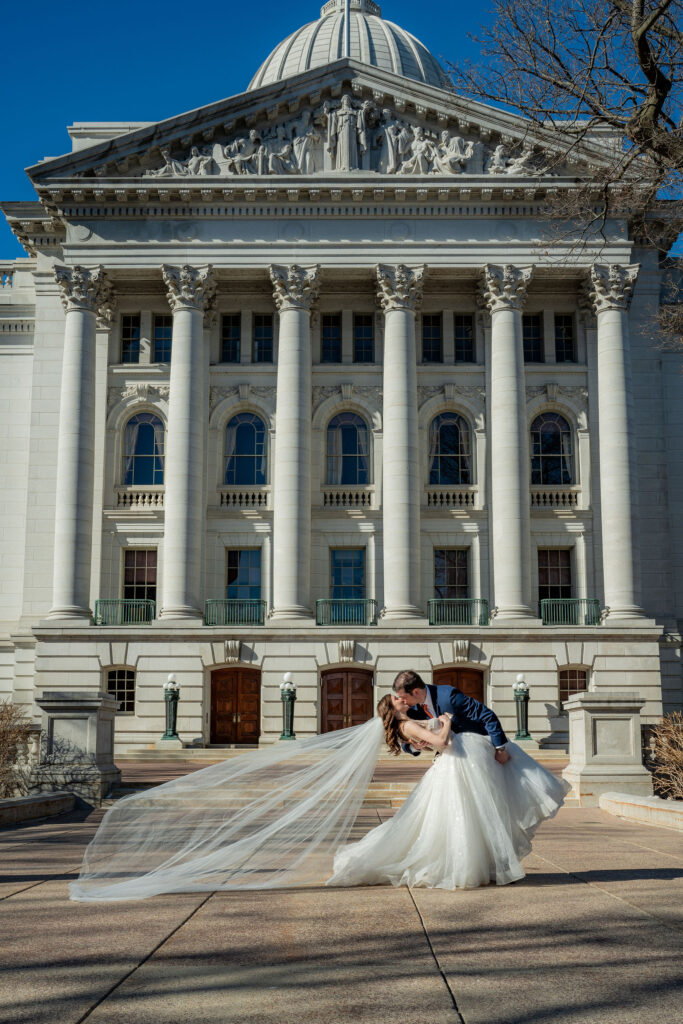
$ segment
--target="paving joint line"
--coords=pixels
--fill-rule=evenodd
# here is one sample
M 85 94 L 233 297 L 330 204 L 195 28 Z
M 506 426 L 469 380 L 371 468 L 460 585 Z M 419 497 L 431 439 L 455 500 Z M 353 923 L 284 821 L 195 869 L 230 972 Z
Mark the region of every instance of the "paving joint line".
M 440 965 L 439 960 L 426 927 L 422 914 L 414 898 L 411 886 L 407 886 L 407 891 L 420 921 L 424 935 L 437 968 L 450 998 L 457 1017 L 458 1024 L 467 1024 L 459 1009 L 455 996 L 444 972 Z
M 21 889 L 3 896 L 0 896 L 0 902 L 11 898 L 38 886 L 51 882 L 58 881 L 64 881 L 64 877 L 47 876 Z M 72 868 L 66 868 L 63 873 L 64 875 L 68 872 L 76 874 L 79 871 L 82 861 L 78 861 L 80 862 Z
M 590 887 L 594 888 L 608 896 L 643 914 L 664 927 L 683 934 L 683 926 L 671 923 L 648 911 L 641 906 L 632 902 L 600 885 L 585 878 L 573 871 L 568 870 L 561 865 L 538 853 L 534 849 L 534 854 L 540 860 L 558 869 L 563 873 Z
M 146 963 L 201 909 L 205 906 L 208 901 L 215 895 L 215 891 L 208 894 L 204 900 L 196 907 L 144 957 L 123 976 L 86 1011 L 74 1024 L 81 1024 L 90 1017 L 93 1012 L 139 969 Z

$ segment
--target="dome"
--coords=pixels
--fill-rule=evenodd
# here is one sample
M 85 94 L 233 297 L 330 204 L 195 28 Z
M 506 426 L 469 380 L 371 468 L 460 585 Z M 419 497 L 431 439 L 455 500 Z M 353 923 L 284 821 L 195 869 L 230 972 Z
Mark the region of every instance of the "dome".
M 350 13 L 348 45 L 345 36 L 345 12 L 346 0 L 329 0 L 321 9 L 319 20 L 311 22 L 294 32 L 276 47 L 258 70 L 248 88 L 255 89 L 333 62 L 345 56 L 403 77 L 441 88 L 449 88 L 449 83 L 438 62 L 420 41 L 399 26 L 383 19 L 379 5 L 369 0 L 349 0 Z

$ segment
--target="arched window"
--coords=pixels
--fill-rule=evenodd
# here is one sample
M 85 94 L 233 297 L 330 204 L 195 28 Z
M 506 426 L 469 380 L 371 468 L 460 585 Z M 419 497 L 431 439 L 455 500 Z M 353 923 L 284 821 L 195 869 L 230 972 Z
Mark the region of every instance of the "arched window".
M 135 414 L 126 424 L 124 438 L 123 470 L 122 475 L 124 484 L 145 486 L 163 484 L 164 480 L 164 425 L 159 417 L 149 412 Z
M 531 485 L 549 485 L 554 486 L 572 484 L 573 479 L 572 435 L 570 426 L 560 414 L 552 412 L 545 412 L 536 417 L 531 426 Z
M 264 423 L 255 413 L 239 413 L 230 420 L 226 427 L 225 450 L 225 485 L 262 485 L 266 483 L 267 460 L 266 449 L 266 431 Z
M 327 484 L 362 485 L 369 483 L 368 430 L 367 425 L 361 417 L 351 412 L 345 412 L 337 415 L 329 422 L 327 430 Z
M 468 425 L 460 415 L 452 412 L 447 412 L 439 415 L 432 420 L 429 431 L 429 483 L 433 485 L 466 485 L 472 483 L 470 436 Z

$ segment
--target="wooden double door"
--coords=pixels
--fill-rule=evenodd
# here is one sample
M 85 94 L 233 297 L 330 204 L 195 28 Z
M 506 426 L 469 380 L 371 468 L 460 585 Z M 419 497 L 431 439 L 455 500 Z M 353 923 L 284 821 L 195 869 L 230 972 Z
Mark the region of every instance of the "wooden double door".
M 211 707 L 210 742 L 218 744 L 258 744 L 260 733 L 260 705 L 261 673 L 255 669 L 218 669 L 211 675 Z
M 323 733 L 361 724 L 369 720 L 373 715 L 373 672 L 362 670 L 333 670 L 322 673 L 321 686 L 321 729 Z
M 446 685 L 458 688 L 466 695 L 472 697 L 480 702 L 484 702 L 484 673 L 474 669 L 464 668 L 460 669 L 446 668 L 433 671 L 433 681 L 435 685 Z

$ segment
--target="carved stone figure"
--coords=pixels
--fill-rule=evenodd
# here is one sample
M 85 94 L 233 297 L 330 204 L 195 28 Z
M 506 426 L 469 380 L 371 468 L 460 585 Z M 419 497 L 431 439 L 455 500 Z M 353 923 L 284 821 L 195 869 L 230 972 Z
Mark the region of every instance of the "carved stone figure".
M 505 151 L 504 145 L 498 144 L 486 162 L 484 170 L 486 174 L 501 174 L 505 173 L 507 167 L 508 161 Z
M 327 147 L 334 170 L 346 171 L 358 168 L 358 116 L 352 105 L 351 99 L 348 94 L 344 94 L 339 106 L 333 109 L 326 103 L 323 108 L 327 118 Z
M 465 168 L 467 163 L 473 152 L 474 144 L 470 142 L 466 143 L 462 137 L 455 135 L 451 136 L 447 130 L 442 130 L 439 143 L 435 148 L 432 173 L 451 174 L 461 173 Z
M 510 159 L 504 173 L 510 175 L 517 174 L 521 175 L 525 174 L 529 174 L 537 172 L 537 161 L 531 147 L 525 146 L 519 156 Z
M 251 129 L 248 138 L 239 138 L 225 147 L 224 154 L 228 163 L 229 173 L 242 174 L 249 174 L 262 173 L 263 161 L 259 156 L 263 145 L 257 129 Z
M 407 125 L 394 118 L 392 110 L 386 109 L 382 111 L 382 122 L 379 133 L 381 141 L 381 146 L 379 160 L 379 173 L 396 173 L 399 167 L 404 160 L 410 146 L 411 136 Z
M 418 125 L 412 128 L 413 137 L 407 159 L 400 165 L 399 174 L 419 174 L 426 175 L 430 172 L 436 152 L 435 145 L 425 136 L 424 129 Z

